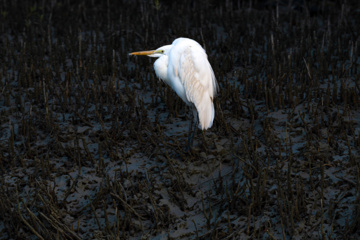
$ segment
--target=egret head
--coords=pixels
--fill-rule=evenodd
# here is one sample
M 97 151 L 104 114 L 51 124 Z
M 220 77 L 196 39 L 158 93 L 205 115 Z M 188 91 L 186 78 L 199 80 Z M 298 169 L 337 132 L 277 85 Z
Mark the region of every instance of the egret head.
M 147 51 L 133 52 L 128 55 L 146 55 L 150 57 L 160 57 L 164 55 L 167 55 L 170 50 L 172 46 L 173 45 L 166 45 L 154 50 Z

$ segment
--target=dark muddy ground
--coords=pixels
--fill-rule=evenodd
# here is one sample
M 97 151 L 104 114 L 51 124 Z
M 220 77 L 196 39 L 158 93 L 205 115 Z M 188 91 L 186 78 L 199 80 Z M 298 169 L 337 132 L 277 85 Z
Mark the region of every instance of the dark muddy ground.
M 0 3 L 0 219 L 0 239 L 324 239 L 358 239 L 360 223 L 359 167 L 360 127 L 359 94 L 360 68 L 360 5 L 358 1 L 216 1 L 87 1 L 4 1 Z M 214 125 L 205 136 L 198 130 L 192 153 L 185 152 L 190 111 L 170 88 L 156 78 L 152 66 L 154 59 L 128 56 L 131 51 L 152 49 L 170 43 L 177 37 L 193 38 L 205 47 L 219 83 L 220 91 L 216 99 L 216 116 Z

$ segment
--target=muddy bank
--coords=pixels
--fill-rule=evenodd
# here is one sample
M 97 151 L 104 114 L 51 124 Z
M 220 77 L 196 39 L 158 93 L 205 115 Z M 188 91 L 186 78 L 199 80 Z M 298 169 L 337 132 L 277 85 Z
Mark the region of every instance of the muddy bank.
M 0 239 L 251 239 L 255 238 L 274 239 L 355 239 L 359 238 L 359 119 L 359 100 L 360 58 L 358 25 L 360 4 L 355 1 L 339 2 L 323 1 L 316 5 L 299 1 L 254 3 L 239 1 L 211 2 L 130 1 L 116 2 L 78 1 L 73 3 L 32 1 L 28 3 L 6 1 L 0 4 L 0 174 Z M 195 136 L 193 152 L 185 152 L 190 111 L 170 88 L 156 78 L 152 66 L 154 59 L 127 56 L 129 52 L 156 48 L 171 43 L 176 37 L 188 37 L 196 40 L 206 49 L 220 87 L 219 95 L 215 99 L 216 114 L 213 127 L 204 136 L 199 130 Z

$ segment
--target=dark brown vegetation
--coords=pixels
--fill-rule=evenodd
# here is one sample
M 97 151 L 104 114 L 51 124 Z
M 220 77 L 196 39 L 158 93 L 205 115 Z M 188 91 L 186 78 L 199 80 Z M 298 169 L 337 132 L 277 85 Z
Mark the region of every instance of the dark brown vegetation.
M 0 7 L 0 239 L 150 239 L 155 237 L 173 239 L 291 239 L 358 239 L 360 224 L 359 166 L 360 128 L 359 94 L 360 64 L 360 5 L 358 1 L 182 1 L 178 3 L 171 1 L 14 1 L 2 0 Z M 220 91 L 216 99 L 216 118 L 213 126 L 206 136 L 197 132 L 192 153 L 185 152 L 189 120 L 186 114 L 189 110 L 170 88 L 156 78 L 152 66 L 154 59 L 129 57 L 131 51 L 151 49 L 170 43 L 177 37 L 192 37 L 205 47 L 219 83 Z

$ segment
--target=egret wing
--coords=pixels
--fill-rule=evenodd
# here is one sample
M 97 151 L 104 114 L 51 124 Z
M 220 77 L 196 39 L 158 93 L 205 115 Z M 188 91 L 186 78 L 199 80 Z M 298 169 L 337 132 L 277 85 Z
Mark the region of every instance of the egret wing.
M 217 90 L 217 83 L 213 71 L 203 48 L 197 43 L 191 40 L 191 42 L 188 41 L 178 42 L 173 48 L 170 55 L 170 61 L 174 61 L 172 63 L 173 71 L 176 77 L 178 77 L 185 90 L 186 98 L 189 102 L 193 103 L 198 111 L 201 128 L 204 129 L 211 127 L 214 117 L 215 112 L 214 109 L 213 100 Z
M 212 69 L 205 52 L 202 48 L 192 46 L 184 49 L 184 50 L 180 58 L 180 66 L 178 70 L 180 79 L 186 90 L 187 99 L 192 102 L 196 105 L 197 101 L 197 98 L 199 98 L 206 93 L 213 99 L 217 89 L 216 80 Z

